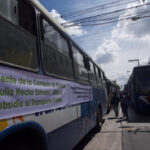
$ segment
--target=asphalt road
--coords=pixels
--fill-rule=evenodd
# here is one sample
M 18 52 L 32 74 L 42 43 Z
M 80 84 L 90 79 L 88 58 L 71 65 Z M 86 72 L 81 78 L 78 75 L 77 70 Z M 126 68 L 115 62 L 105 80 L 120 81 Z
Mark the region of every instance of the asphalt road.
M 141 115 L 134 112 L 133 109 L 129 109 L 128 114 L 129 112 L 129 118 L 128 122 L 122 122 L 122 138 L 123 142 L 122 149 L 125 150 L 150 150 L 150 116 L 148 115 Z
M 136 114 L 132 109 L 129 109 L 129 118 L 128 122 L 120 118 L 115 119 L 113 111 L 110 112 L 110 114 L 105 116 L 105 121 L 100 132 L 93 135 L 88 135 L 93 137 L 85 144 L 84 142 L 84 148 L 81 149 L 84 150 L 150 150 L 150 117 L 148 116 Z M 121 118 L 121 109 L 120 111 L 120 116 Z

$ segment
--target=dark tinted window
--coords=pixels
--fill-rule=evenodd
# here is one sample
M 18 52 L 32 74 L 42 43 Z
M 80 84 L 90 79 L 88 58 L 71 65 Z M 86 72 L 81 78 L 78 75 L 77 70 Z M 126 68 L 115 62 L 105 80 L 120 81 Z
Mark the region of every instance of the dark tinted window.
M 88 72 L 85 66 L 86 66 L 85 61 L 84 62 L 85 58 L 84 56 L 79 50 L 79 49 L 72 45 L 73 56 L 75 69 L 76 76 L 78 81 L 85 83 L 89 83 L 88 78 Z
M 43 61 L 44 69 L 47 74 L 61 76 L 59 77 L 64 77 L 72 79 L 74 78 L 72 64 L 72 60 L 70 57 L 69 52 L 69 48 L 67 40 L 59 33 L 57 29 L 56 29 L 47 21 L 41 17 L 41 34 L 42 40 L 41 38 L 41 43 L 43 54 Z
M 150 73 L 150 66 L 143 66 L 141 67 L 135 67 L 134 69 L 134 73 L 137 74 L 145 74 L 146 72 L 146 74 L 149 73 Z
M 61 53 L 67 56 L 69 56 L 69 51 L 68 44 L 64 37 L 55 29 L 54 28 L 54 27 L 50 25 L 47 21 L 43 20 L 43 25 L 44 43 L 47 44 L 47 45 L 52 47 Z
M 34 35 L 36 34 L 36 30 L 35 32 L 36 27 L 35 20 L 35 16 L 34 11 L 31 7 L 26 1 L 22 0 L 18 0 L 18 11 L 19 21 L 19 25 L 27 31 Z
M 99 76 L 98 72 L 98 68 L 96 66 L 95 68 L 96 76 Z
M 84 66 L 83 55 L 76 47 L 72 46 L 73 55 L 74 61 L 78 64 L 82 66 Z
M 90 64 L 90 69 L 93 74 L 95 74 L 94 67 L 93 63 L 91 61 Z
M 89 73 L 90 77 L 90 81 L 92 85 L 96 85 L 96 77 L 95 73 L 94 66 L 93 62 L 90 61 L 89 63 L 90 65 L 90 69 Z
M 96 67 L 95 71 L 96 71 L 97 82 L 98 86 L 102 86 L 102 81 L 100 76 L 99 73 L 100 70 Z
M 1 0 L 0 3 L 0 9 L 2 5 L 4 8 L 0 10 L 0 16 L 1 14 L 0 21 L 0 33 L 2 38 L 0 38 L 0 62 L 7 63 L 35 70 L 37 70 L 38 66 L 37 57 L 37 47 L 36 42 L 35 31 L 36 27 L 34 26 L 35 22 L 35 16 L 33 8 L 26 2 L 28 1 L 20 0 Z M 13 23 L 14 25 L 10 24 Z
M 106 87 L 106 81 L 104 80 L 106 80 L 104 72 L 101 72 L 102 76 L 102 82 L 104 87 Z
M 6 19 L 12 22 L 13 23 L 18 25 L 19 21 L 18 16 L 18 0 L 0 0 L 0 15 Z

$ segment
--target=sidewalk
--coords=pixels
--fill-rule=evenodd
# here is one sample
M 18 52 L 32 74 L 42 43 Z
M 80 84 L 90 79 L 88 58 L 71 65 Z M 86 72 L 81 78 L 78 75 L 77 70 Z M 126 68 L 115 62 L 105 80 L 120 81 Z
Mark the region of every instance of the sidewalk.
M 150 150 L 150 117 L 145 115 L 136 114 L 133 110 L 134 109 L 130 108 L 128 109 L 129 117 L 128 122 L 123 121 L 121 124 L 122 124 L 122 136 L 123 150 Z
M 95 135 L 95 136 L 88 144 L 84 149 L 85 150 L 122 150 L 122 132 L 121 123 L 116 123 L 116 119 L 114 119 L 114 114 L 111 110 L 110 114 L 105 117 L 105 121 L 100 132 Z
M 84 150 L 149 150 L 150 148 L 150 117 L 147 116 L 137 115 L 130 107 L 128 111 L 129 113 L 129 122 L 119 119 L 114 118 L 114 112 L 112 111 L 107 115 L 105 117 L 105 121 L 100 132 L 96 134 L 90 142 L 85 146 Z M 121 109 L 120 112 L 120 117 L 122 116 L 121 113 Z

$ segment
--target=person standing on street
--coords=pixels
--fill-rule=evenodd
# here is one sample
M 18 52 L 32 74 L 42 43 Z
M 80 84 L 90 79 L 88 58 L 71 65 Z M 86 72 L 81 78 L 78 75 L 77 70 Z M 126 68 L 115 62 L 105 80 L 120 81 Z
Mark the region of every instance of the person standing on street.
M 112 99 L 111 100 L 111 104 L 114 110 L 116 118 L 117 116 L 118 118 L 118 109 L 119 101 L 120 101 L 118 96 L 117 93 L 114 93 Z
M 123 114 L 123 118 L 124 116 L 127 121 L 128 119 L 128 109 L 129 97 L 127 97 L 124 93 L 121 98 L 121 102 L 120 100 L 121 104 L 121 106 Z

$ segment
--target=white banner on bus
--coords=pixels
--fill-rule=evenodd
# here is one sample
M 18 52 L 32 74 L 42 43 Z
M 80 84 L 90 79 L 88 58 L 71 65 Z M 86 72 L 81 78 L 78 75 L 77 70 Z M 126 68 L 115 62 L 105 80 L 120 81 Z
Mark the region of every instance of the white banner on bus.
M 41 75 L 34 73 L 28 72 L 0 66 L 0 119 L 9 118 L 16 116 L 26 115 L 29 114 L 42 111 L 54 109 L 69 106 L 80 103 L 89 101 L 91 100 L 92 92 L 91 93 L 92 88 L 89 86 L 83 85 L 69 81 L 68 81 L 57 79 L 43 75 Z

